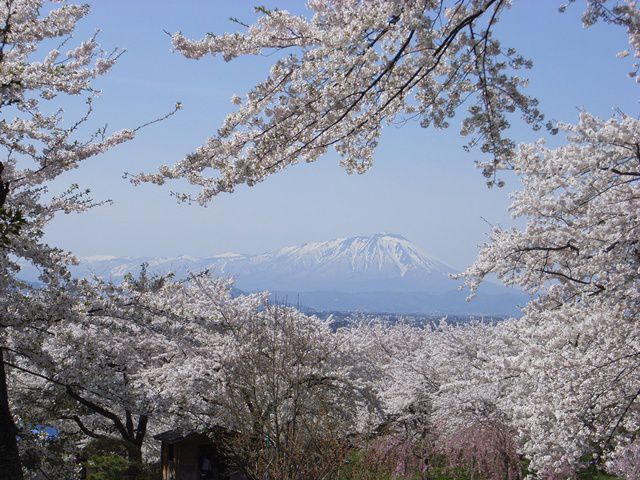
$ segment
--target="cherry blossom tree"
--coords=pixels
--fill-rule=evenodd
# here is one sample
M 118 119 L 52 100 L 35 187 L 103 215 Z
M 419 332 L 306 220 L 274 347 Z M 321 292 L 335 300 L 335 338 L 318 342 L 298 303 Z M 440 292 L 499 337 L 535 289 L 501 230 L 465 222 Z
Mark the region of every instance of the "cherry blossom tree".
M 520 91 L 527 81 L 515 73 L 532 65 L 512 48 L 504 47 L 493 35 L 493 28 L 510 2 L 503 0 L 465 0 L 457 2 L 425 0 L 409 2 L 390 0 L 373 2 L 313 0 L 308 2 L 312 18 L 294 15 L 282 10 L 258 9 L 263 16 L 245 32 L 220 35 L 209 34 L 201 40 L 189 40 L 180 33 L 173 34 L 174 48 L 187 57 L 197 59 L 209 54 L 222 56 L 227 62 L 237 57 L 276 51 L 280 58 L 274 64 L 268 77 L 253 88 L 244 99 L 234 95 L 232 101 L 239 109 L 228 115 L 218 132 L 197 150 L 172 167 L 163 166 L 158 173 L 135 176 L 134 182 L 147 181 L 161 184 L 170 179 L 184 178 L 201 189 L 196 201 L 204 204 L 220 192 L 231 192 L 239 184 L 252 185 L 270 175 L 300 161 L 314 162 L 332 147 L 342 158 L 341 163 L 348 172 L 364 173 L 370 166 L 384 125 L 418 119 L 423 127 L 447 128 L 451 119 L 463 105 L 468 109 L 460 133 L 470 136 L 469 146 L 477 145 L 492 158 L 483 165 L 485 175 L 493 182 L 495 169 L 507 166 L 515 144 L 503 135 L 512 112 L 520 111 L 525 120 L 537 129 L 544 120 L 535 100 Z M 188 194 L 178 194 L 180 200 L 190 200 Z
M 328 323 L 289 308 L 269 305 L 267 294 L 232 296 L 230 281 L 199 275 L 178 283 L 165 278 L 148 278 L 144 269 L 141 278 L 127 277 L 122 285 L 113 285 L 99 281 L 78 283 L 73 311 L 50 327 L 38 348 L 39 357 L 18 358 L 8 363 L 19 376 L 13 386 L 26 402 L 17 412 L 27 425 L 45 424 L 57 428 L 58 436 L 76 443 L 75 456 L 98 445 L 118 446 L 133 464 L 139 464 L 148 432 L 169 428 L 198 429 L 213 436 L 221 427 L 235 435 L 222 435 L 223 449 L 244 470 L 261 478 L 266 471 L 273 478 L 290 478 L 294 471 L 304 473 L 305 478 L 319 478 L 338 467 L 348 450 L 347 434 L 364 428 L 378 416 L 373 379 L 379 372 L 362 357 L 358 339 L 349 328 L 335 333 Z
M 58 437 L 65 439 L 75 437 L 79 439 L 76 454 L 90 443 L 116 445 L 132 464 L 139 465 L 142 461 L 142 449 L 149 427 L 150 417 L 162 420 L 155 390 L 140 379 L 144 369 L 168 360 L 178 349 L 169 331 L 178 332 L 183 318 L 174 317 L 170 311 L 155 308 L 159 302 L 148 299 L 158 296 L 168 296 L 168 290 L 182 287 L 173 285 L 167 286 L 164 278 L 149 279 L 143 270 L 141 277 L 136 279 L 130 277 L 121 285 L 113 285 L 99 281 L 95 283 L 83 282 L 78 286 L 77 301 L 72 312 L 47 328 L 47 336 L 41 341 L 38 357 L 17 358 L 10 365 L 19 373 L 25 400 L 23 407 L 18 406 L 16 413 L 31 425 L 46 425 L 56 428 Z
M 434 464 L 433 400 L 440 381 L 440 375 L 433 357 L 437 340 L 430 325 L 423 328 L 403 322 L 389 324 L 381 318 L 371 322 L 355 324 L 351 327 L 358 342 L 361 361 L 374 362 L 378 372 L 374 385 L 379 399 L 382 414 L 380 423 L 369 429 L 370 434 L 357 444 L 358 459 L 347 473 L 346 478 L 361 479 L 388 478 L 426 478 Z
M 516 143 L 505 134 L 517 112 L 536 130 L 544 126 L 553 133 L 556 126 L 545 121 L 537 100 L 522 93 L 528 81 L 518 73 L 533 64 L 493 35 L 494 27 L 512 0 L 424 0 L 408 2 L 388 0 L 374 2 L 315 0 L 307 2 L 310 18 L 281 10 L 255 9 L 262 15 L 253 26 L 235 21 L 246 28 L 246 33 L 209 34 L 194 41 L 177 32 L 172 37 L 174 48 L 188 58 L 199 59 L 211 54 L 229 61 L 244 55 L 278 54 L 267 78 L 253 87 L 243 98 L 234 94 L 232 101 L 238 109 L 228 115 L 216 133 L 194 152 L 172 166 L 164 165 L 156 172 L 132 176 L 133 183 L 150 182 L 161 184 L 174 179 L 185 179 L 200 190 L 198 194 L 174 193 L 179 200 L 206 203 L 221 192 L 232 192 L 237 185 L 251 185 L 298 162 L 314 162 L 332 147 L 341 157 L 341 165 L 350 173 L 364 173 L 371 165 L 383 126 L 418 120 L 423 127 L 448 128 L 453 117 L 463 108 L 467 109 L 459 133 L 470 138 L 465 148 L 478 146 L 486 159 L 478 163 L 489 185 L 502 184 L 495 171 L 510 167 Z M 633 0 L 589 0 L 582 19 L 586 27 L 601 20 L 627 28 L 633 45 L 640 45 L 636 4 Z
M 522 470 L 517 431 L 511 424 L 510 412 L 504 408 L 504 398 L 512 392 L 513 371 L 504 360 L 519 352 L 522 347 L 514 339 L 512 333 L 516 320 L 504 320 L 494 324 L 475 320 L 463 325 L 449 325 L 444 322 L 434 331 L 436 350 L 432 356 L 435 369 L 439 372 L 440 383 L 433 397 L 433 408 L 432 421 L 437 444 L 436 451 L 445 457 L 445 469 L 466 471 L 481 478 L 498 479 L 521 479 Z
M 139 277 L 127 276 L 122 284 L 115 285 L 99 280 L 78 282 L 75 294 L 76 303 L 68 315 L 48 327 L 46 336 L 40 344 L 37 357 L 17 358 L 11 362 L 13 383 L 11 391 L 18 403 L 16 413 L 28 429 L 36 425 L 46 425 L 57 430 L 56 438 L 76 446 L 67 453 L 67 463 L 77 463 L 78 458 L 86 460 L 89 452 L 105 447 L 128 458 L 132 479 L 140 470 L 148 435 L 176 426 L 181 419 L 175 415 L 177 395 L 186 398 L 207 393 L 200 388 L 188 389 L 178 377 L 167 379 L 167 374 L 175 370 L 186 371 L 185 362 L 192 358 L 191 368 L 205 361 L 201 353 L 215 351 L 224 337 L 218 337 L 224 317 L 234 318 L 240 313 L 256 313 L 258 304 L 252 296 L 231 299 L 229 281 L 212 279 L 206 276 L 194 277 L 189 281 L 173 281 L 168 277 L 149 277 L 144 266 Z M 191 378 L 199 371 L 191 371 Z
M 385 431 L 404 454 L 405 459 L 399 465 L 404 472 L 409 464 L 414 470 L 427 478 L 438 470 L 453 471 L 464 471 L 482 478 L 520 478 L 521 474 L 516 431 L 511 425 L 508 413 L 502 406 L 502 401 L 511 390 L 512 373 L 501 360 L 519 351 L 520 347 L 514 340 L 511 332 L 514 321 L 504 321 L 496 325 L 475 321 L 460 325 L 449 324 L 444 318 L 440 323 L 422 328 L 401 323 L 389 326 L 360 327 L 362 337 L 373 337 L 380 350 L 373 356 L 381 361 L 383 374 L 380 380 L 380 395 L 384 402 L 386 417 Z
M 476 352 L 486 351 L 486 365 L 469 378 L 439 363 L 443 370 L 430 378 L 460 378 L 460 384 L 436 380 L 434 391 L 446 398 L 474 399 L 469 406 L 487 403 L 491 420 L 515 429 L 535 471 L 551 473 L 577 467 L 587 454 L 603 460 L 612 450 L 621 456 L 637 435 L 639 386 L 637 321 L 639 296 L 638 211 L 639 121 L 623 114 L 605 121 L 583 112 L 577 125 L 556 126 L 568 134 L 568 145 L 550 150 L 542 142 L 518 147 L 504 134 L 513 112 L 518 111 L 537 129 L 544 121 L 535 101 L 520 92 L 526 81 L 517 75 L 517 69 L 530 67 L 530 62 L 500 44 L 491 31 L 509 2 L 485 0 L 456 2 L 336 1 L 310 1 L 311 19 L 261 8 L 262 17 L 244 33 L 208 35 L 200 40 L 188 40 L 180 32 L 173 36 L 174 47 L 190 59 L 219 54 L 227 61 L 242 55 L 275 51 L 281 53 L 266 80 L 256 85 L 244 98 L 232 98 L 238 107 L 207 142 L 174 166 L 164 166 L 156 173 L 139 175 L 133 180 L 160 183 L 183 177 L 201 190 L 196 199 L 202 204 L 240 184 L 252 185 L 298 161 L 313 162 L 333 146 L 349 173 L 368 170 L 384 124 L 416 118 L 425 126 L 444 128 L 464 104 L 468 110 L 460 131 L 491 158 L 480 165 L 492 184 L 498 169 L 512 168 L 522 181 L 523 189 L 514 196 L 513 215 L 529 219 L 524 231 L 496 229 L 475 263 L 463 274 L 472 290 L 490 273 L 539 297 L 524 309 L 524 318 L 505 336 L 508 348 L 502 350 L 471 342 Z M 626 28 L 635 57 L 640 56 L 640 11 L 635 1 L 588 0 L 582 20 L 586 26 L 602 21 Z M 475 365 L 480 358 L 468 358 L 459 365 Z M 426 406 L 438 397 L 426 390 Z M 178 194 L 180 200 L 192 200 L 187 194 Z
M 62 1 L 51 4 L 42 0 L 5 0 L 0 3 L 0 105 L 3 114 L 0 123 L 0 144 L 3 154 L 0 164 L 0 461 L 4 477 L 12 480 L 21 478 L 15 425 L 11 415 L 7 379 L 7 365 L 18 359 L 38 356 L 38 346 L 50 326 L 68 314 L 72 302 L 67 297 L 74 291 L 67 268 L 74 258 L 68 253 L 42 242 L 44 226 L 58 213 L 81 212 L 94 205 L 87 192 L 75 184 L 61 194 L 53 195 L 48 192 L 47 185 L 66 171 L 74 169 L 82 162 L 134 137 L 136 129 L 107 134 L 104 128 L 84 135 L 92 112 L 92 100 L 100 93 L 91 86 L 94 79 L 108 72 L 121 54 L 120 50 L 105 51 L 100 48 L 95 36 L 72 47 L 68 46 L 75 26 L 89 11 L 87 5 L 75 5 Z M 56 101 L 71 96 L 87 98 L 86 113 L 74 121 L 66 120 Z M 28 262 L 39 269 L 41 286 L 37 288 L 19 280 L 20 262 Z
M 528 218 L 525 229 L 493 230 L 491 241 L 483 247 L 477 260 L 463 275 L 473 291 L 486 275 L 494 273 L 507 284 L 517 285 L 538 297 L 526 307 L 512 334 L 520 344 L 519 352 L 507 360 L 518 374 L 515 378 L 508 409 L 522 437 L 525 452 L 532 460 L 532 467 L 539 470 L 576 466 L 585 454 L 601 459 L 614 450 L 618 451 L 637 437 L 640 418 L 640 371 L 637 320 L 640 310 L 640 250 L 638 239 L 640 204 L 640 121 L 622 114 L 605 122 L 583 111 L 578 124 L 560 126 L 568 135 L 567 145 L 553 149 L 545 147 L 544 142 L 521 146 L 513 160 L 514 168 L 522 180 L 523 189 L 515 194 L 511 210 L 514 216 Z
M 321 476 L 346 453 L 339 433 L 366 431 L 381 423 L 414 435 L 400 439 L 403 446 L 427 439 L 419 464 L 423 470 L 433 452 L 428 441 L 436 434 L 454 457 L 503 459 L 503 476 L 514 477 L 514 434 L 535 471 L 545 475 L 572 470 L 588 455 L 609 463 L 611 471 L 632 472 L 636 465 L 640 385 L 638 319 L 640 257 L 638 239 L 640 139 L 638 121 L 623 114 L 605 121 L 583 112 L 578 125 L 559 125 L 568 135 L 568 145 L 550 150 L 542 142 L 518 147 L 505 134 L 515 111 L 536 129 L 545 122 L 535 100 L 521 93 L 526 81 L 517 74 L 531 63 L 493 37 L 494 26 L 510 3 L 506 0 L 416 1 L 310 1 L 311 19 L 261 8 L 262 18 L 243 34 L 210 35 L 195 42 L 175 33 L 174 47 L 189 58 L 221 54 L 227 61 L 244 54 L 279 53 L 269 76 L 241 98 L 216 135 L 176 165 L 133 179 L 158 183 L 184 178 L 201 189 L 196 200 L 203 203 L 242 184 L 252 185 L 298 161 L 314 162 L 333 146 L 348 172 L 365 172 L 371 164 L 383 125 L 417 118 L 424 127 L 448 128 L 450 119 L 466 106 L 461 132 L 490 157 L 480 164 L 490 184 L 498 183 L 497 170 L 511 167 L 522 180 L 523 190 L 515 195 L 512 214 L 529 220 L 524 231 L 496 229 L 475 263 L 463 274 L 473 292 L 489 273 L 538 296 L 519 319 L 499 326 L 479 325 L 419 329 L 407 326 L 365 326 L 333 332 L 326 322 L 268 303 L 264 294 L 233 297 L 225 281 L 194 277 L 191 282 L 153 285 L 128 281 L 121 287 L 72 283 L 67 268 L 73 256 L 42 242 L 43 228 L 56 213 L 80 212 L 94 205 L 87 193 L 76 186 L 53 198 L 46 190 L 48 183 L 85 160 L 134 137 L 135 130 L 81 136 L 93 110 L 89 100 L 86 115 L 71 124 L 54 108 L 60 95 L 95 97 L 92 81 L 112 67 L 120 51 L 102 52 L 94 37 L 63 54 L 60 50 L 88 8 L 65 3 L 47 10 L 39 0 L 6 0 L 0 4 L 0 107 L 6 112 L 0 124 L 0 145 L 6 153 L 0 163 L 0 463 L 9 479 L 21 479 L 16 430 L 10 408 L 11 378 L 27 378 L 23 385 L 62 400 L 56 421 L 90 438 L 119 437 L 139 457 L 150 421 L 163 415 L 206 431 L 220 425 L 238 434 L 230 452 L 252 459 L 253 474 Z M 588 0 L 583 23 L 609 22 L 626 28 L 637 59 L 640 45 L 640 13 L 634 1 Z M 42 288 L 18 281 L 19 259 L 40 268 Z M 60 39 L 61 47 L 42 53 L 41 44 Z M 480 445 L 487 432 L 497 441 Z M 324 457 L 318 445 L 331 447 Z M 135 337 L 144 331 L 144 345 Z
M 626 479 L 637 478 L 640 476 L 640 441 L 636 439 L 633 443 L 624 446 L 621 453 L 615 452 L 610 460 L 609 459 L 608 469 L 614 474 Z
M 200 286 L 210 295 L 203 297 L 203 310 L 210 319 L 192 337 L 195 344 L 176 365 L 168 364 L 148 374 L 168 385 L 174 385 L 168 393 L 176 413 L 184 419 L 184 424 L 215 437 L 221 450 L 251 478 L 323 478 L 339 469 L 348 451 L 348 436 L 376 418 L 375 393 L 372 388 L 373 371 L 358 356 L 357 339 L 349 330 L 334 332 L 328 323 L 290 308 L 269 304 L 266 294 L 232 298 L 229 291 L 222 290 L 223 282 Z

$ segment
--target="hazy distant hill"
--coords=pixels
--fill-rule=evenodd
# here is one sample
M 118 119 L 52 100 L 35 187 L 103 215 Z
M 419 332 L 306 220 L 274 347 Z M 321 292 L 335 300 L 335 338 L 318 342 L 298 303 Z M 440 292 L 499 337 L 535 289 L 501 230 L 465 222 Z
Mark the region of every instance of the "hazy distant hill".
M 158 273 L 174 272 L 179 277 L 193 271 L 208 269 L 215 275 L 235 277 L 237 288 L 247 291 L 269 290 L 292 303 L 299 303 L 318 310 L 357 310 L 367 312 L 481 314 L 517 314 L 516 304 L 525 304 L 526 298 L 521 294 L 494 284 L 486 284 L 476 300 L 470 303 L 465 301 L 466 292 L 457 291 L 457 284 L 448 276 L 456 270 L 428 254 L 398 234 L 377 234 L 370 236 L 357 236 L 282 248 L 276 251 L 255 255 L 229 253 L 200 258 L 186 256 L 174 257 L 149 257 L 133 258 L 102 256 L 81 258 L 81 264 L 73 269 L 75 275 L 84 276 L 93 274 L 116 281 L 120 281 L 127 272 L 138 272 L 142 263 L 147 263 L 150 271 Z

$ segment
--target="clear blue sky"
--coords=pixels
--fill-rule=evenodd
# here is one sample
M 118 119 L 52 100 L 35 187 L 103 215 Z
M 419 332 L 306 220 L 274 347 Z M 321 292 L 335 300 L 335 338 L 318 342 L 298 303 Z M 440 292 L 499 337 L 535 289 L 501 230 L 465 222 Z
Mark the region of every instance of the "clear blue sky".
M 373 168 L 364 176 L 346 175 L 333 154 L 314 164 L 297 166 L 251 188 L 241 187 L 234 194 L 222 196 L 207 208 L 176 204 L 167 187 L 148 185 L 134 187 L 121 177 L 123 172 L 153 171 L 159 164 L 175 162 L 198 146 L 215 131 L 232 106 L 229 99 L 234 92 L 241 95 L 266 75 L 272 58 L 252 57 L 226 63 L 218 59 L 188 60 L 173 52 L 167 33 L 179 30 L 192 37 L 238 29 L 228 19 L 232 16 L 251 22 L 255 4 L 304 13 L 303 1 L 175 1 L 91 0 L 92 13 L 82 22 L 76 38 L 88 37 L 97 28 L 101 29 L 100 42 L 107 48 L 118 46 L 127 50 L 113 71 L 97 84 L 105 92 L 95 105 L 95 126 L 107 123 L 112 130 L 139 125 L 170 110 L 177 100 L 185 107 L 173 118 L 144 130 L 136 140 L 88 162 L 62 179 L 64 183 L 77 182 L 91 189 L 95 199 L 113 199 L 114 205 L 100 207 L 84 214 L 58 217 L 47 229 L 47 240 L 80 256 L 102 254 L 137 256 L 209 255 L 229 251 L 257 253 L 290 244 L 384 231 L 402 234 L 433 255 L 460 269 L 472 261 L 490 226 L 482 219 L 505 226 L 512 224 L 506 211 L 509 191 L 517 186 L 512 180 L 504 189 L 486 189 L 482 175 L 472 166 L 479 152 L 465 153 L 457 131 L 458 117 L 449 131 L 423 130 L 416 124 L 386 130 Z M 585 30 L 580 23 L 581 1 L 564 14 L 557 13 L 558 2 L 547 0 L 514 0 L 514 7 L 504 15 L 497 31 L 505 45 L 513 46 L 534 61 L 529 92 L 538 97 L 548 118 L 574 123 L 580 107 L 607 118 L 615 106 L 632 115 L 638 116 L 637 85 L 625 76 L 631 61 L 614 58 L 617 51 L 628 48 L 623 30 L 601 24 Z M 541 135 L 518 125 L 513 128 L 513 136 L 520 141 L 530 141 Z

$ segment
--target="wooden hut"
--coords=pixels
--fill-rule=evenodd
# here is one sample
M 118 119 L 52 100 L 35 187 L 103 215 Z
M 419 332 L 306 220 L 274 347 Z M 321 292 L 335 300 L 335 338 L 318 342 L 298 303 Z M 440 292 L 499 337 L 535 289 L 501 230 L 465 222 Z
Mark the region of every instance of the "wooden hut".
M 214 441 L 205 435 L 193 433 L 186 435 L 174 430 L 170 430 L 154 437 L 161 442 L 161 468 L 162 480 L 245 480 L 244 476 L 230 467 L 224 457 L 216 447 Z

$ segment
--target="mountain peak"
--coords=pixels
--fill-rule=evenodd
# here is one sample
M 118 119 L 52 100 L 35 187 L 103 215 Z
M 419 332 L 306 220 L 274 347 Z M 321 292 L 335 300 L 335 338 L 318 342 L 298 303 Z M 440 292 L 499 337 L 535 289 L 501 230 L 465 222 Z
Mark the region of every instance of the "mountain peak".
M 448 276 L 454 269 L 423 251 L 403 236 L 396 233 L 381 232 L 366 236 L 362 235 L 308 243 L 302 245 L 285 247 L 278 250 L 257 255 L 221 254 L 200 258 L 183 255 L 175 258 L 145 258 L 87 257 L 75 271 L 81 275 L 90 273 L 116 280 L 128 272 L 137 272 L 143 260 L 152 272 L 162 274 L 170 271 L 181 277 L 191 271 L 209 269 L 214 275 L 234 277 L 239 288 L 251 290 L 262 289 L 300 291 L 322 290 L 327 291 L 384 291 L 389 289 L 397 291 L 421 291 L 427 289 L 441 289 L 441 285 L 453 288 Z
M 389 238 L 401 240 L 408 241 L 405 237 L 401 235 L 396 233 L 385 232 L 382 232 L 371 235 L 370 238 L 375 239 L 383 238 L 387 237 Z
M 109 280 L 119 281 L 129 272 L 136 274 L 143 262 L 148 264 L 149 272 L 157 274 L 173 273 L 178 277 L 207 269 L 214 275 L 235 278 L 237 288 L 246 291 L 269 290 L 281 296 L 296 295 L 304 305 L 323 310 L 349 310 L 403 312 L 479 312 L 492 313 L 512 311 L 515 300 L 496 296 L 496 300 L 481 306 L 476 302 L 472 305 L 467 304 L 464 293 L 456 291 L 456 284 L 448 275 L 455 272 L 453 268 L 426 253 L 401 234 L 381 232 L 368 235 L 354 236 L 285 247 L 278 250 L 256 255 L 226 253 L 200 258 L 185 255 L 174 257 L 144 257 L 140 258 L 100 256 L 82 258 L 79 266 L 72 267 L 73 275 L 82 277 L 94 274 Z M 29 266 L 25 265 L 22 272 L 26 280 L 37 280 L 38 271 L 29 271 Z
M 451 267 L 425 253 L 418 247 L 401 235 L 390 233 L 379 233 L 367 236 L 356 236 L 317 242 L 311 242 L 298 246 L 285 247 L 273 253 L 269 253 L 262 255 L 277 262 L 280 267 L 286 265 L 289 272 L 295 272 L 296 267 L 313 267 L 313 277 L 335 278 L 338 283 L 348 278 L 352 285 L 364 282 L 371 287 L 371 281 L 385 282 L 411 275 L 415 277 L 434 274 L 446 277 L 454 271 Z M 302 278 L 300 282 L 307 283 L 308 279 Z

